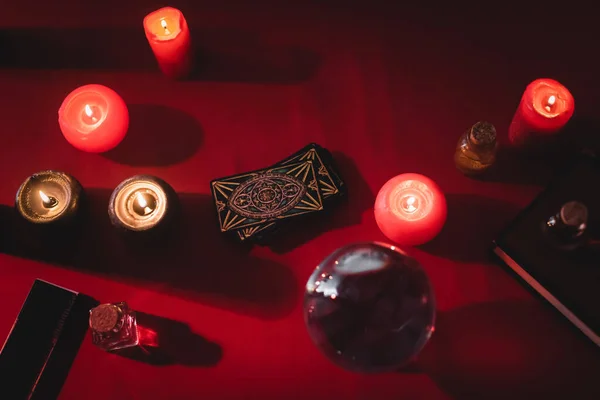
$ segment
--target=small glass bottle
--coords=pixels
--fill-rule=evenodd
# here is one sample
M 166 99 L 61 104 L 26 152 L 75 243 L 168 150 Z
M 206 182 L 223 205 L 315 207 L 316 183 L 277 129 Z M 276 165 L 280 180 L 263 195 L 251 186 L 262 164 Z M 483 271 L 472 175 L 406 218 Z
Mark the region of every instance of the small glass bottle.
M 139 343 L 139 338 L 135 312 L 129 309 L 128 305 L 124 302 L 110 304 L 103 304 L 90 310 L 89 325 L 92 330 L 92 340 L 95 345 L 107 351 L 112 351 L 137 346 Z
M 497 148 L 496 135 L 496 129 L 491 123 L 482 121 L 475 124 L 459 138 L 454 157 L 455 164 L 458 169 L 465 174 L 472 175 L 482 173 L 492 166 L 496 159 Z
M 588 217 L 588 210 L 585 204 L 577 201 L 571 201 L 564 204 L 561 208 L 559 212 L 551 216 L 543 223 L 542 228 L 547 238 L 558 248 L 565 250 L 573 250 L 585 244 L 586 240 L 586 232 Z

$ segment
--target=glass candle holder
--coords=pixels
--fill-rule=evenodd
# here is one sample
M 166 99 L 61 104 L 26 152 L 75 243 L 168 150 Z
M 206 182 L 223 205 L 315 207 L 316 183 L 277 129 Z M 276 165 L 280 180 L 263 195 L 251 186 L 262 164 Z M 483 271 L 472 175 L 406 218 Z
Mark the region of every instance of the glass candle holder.
M 176 200 L 174 190 L 165 182 L 159 178 L 147 175 L 138 175 L 127 179 L 117 186 L 110 197 L 108 214 L 113 225 L 125 231 L 138 232 L 156 230 L 164 226 L 169 222 Z
M 304 316 L 309 335 L 321 352 L 336 364 L 351 371 L 369 373 L 394 371 L 413 360 L 429 339 L 434 330 L 435 316 L 435 301 L 433 289 L 425 272 L 419 263 L 394 246 L 373 242 L 352 244 L 336 250 L 319 264 L 307 282 L 304 300 Z
M 43 224 L 64 223 L 73 220 L 77 214 L 80 208 L 81 197 L 83 191 L 81 186 L 77 180 L 71 176 L 63 172 L 47 170 L 32 175 L 25 180 L 21 185 L 16 194 L 15 207 L 19 214 L 26 220 L 35 224 Z

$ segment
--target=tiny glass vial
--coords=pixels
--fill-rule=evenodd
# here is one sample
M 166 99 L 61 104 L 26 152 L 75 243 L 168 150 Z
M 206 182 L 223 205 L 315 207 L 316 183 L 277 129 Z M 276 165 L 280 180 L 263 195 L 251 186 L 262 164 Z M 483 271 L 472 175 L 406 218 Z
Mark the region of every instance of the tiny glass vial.
M 89 326 L 92 330 L 92 340 L 95 345 L 107 351 L 112 351 L 137 346 L 139 342 L 138 332 L 135 312 L 129 309 L 128 305 L 124 302 L 110 304 L 103 304 L 90 310 Z
M 467 175 L 474 175 L 482 173 L 495 163 L 497 150 L 496 131 L 495 127 L 489 122 L 477 122 L 467 131 L 460 137 L 455 152 L 454 159 L 456 167 L 462 172 Z
M 542 228 L 547 238 L 553 243 L 555 247 L 565 250 L 572 250 L 581 246 L 586 242 L 586 232 L 588 217 L 588 209 L 585 204 L 577 201 L 571 201 L 564 204 L 561 208 L 559 212 L 551 216 L 543 223 Z

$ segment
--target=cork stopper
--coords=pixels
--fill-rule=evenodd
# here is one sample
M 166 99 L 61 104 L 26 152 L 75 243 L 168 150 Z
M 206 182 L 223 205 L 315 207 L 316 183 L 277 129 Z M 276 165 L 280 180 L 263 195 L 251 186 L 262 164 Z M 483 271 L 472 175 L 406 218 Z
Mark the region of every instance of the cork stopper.
M 109 332 L 114 329 L 117 325 L 120 317 L 120 310 L 117 306 L 110 304 L 103 304 L 91 310 L 90 313 L 89 324 L 90 328 L 98 332 L 104 333 Z
M 575 201 L 570 201 L 562 206 L 560 213 L 560 217 L 564 224 L 568 226 L 575 227 L 579 227 L 583 224 L 587 224 L 588 214 L 588 210 L 586 206 L 582 203 Z
M 480 121 L 475 124 L 471 127 L 470 134 L 470 139 L 473 144 L 485 146 L 494 144 L 496 140 L 496 130 L 493 124 L 484 121 Z

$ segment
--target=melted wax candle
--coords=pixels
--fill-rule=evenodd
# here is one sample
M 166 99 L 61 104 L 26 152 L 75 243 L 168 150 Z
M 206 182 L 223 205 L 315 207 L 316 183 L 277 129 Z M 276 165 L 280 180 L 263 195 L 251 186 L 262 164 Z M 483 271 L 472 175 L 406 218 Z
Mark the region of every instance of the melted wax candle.
M 512 145 L 519 147 L 525 146 L 536 136 L 554 134 L 564 127 L 573 115 L 575 106 L 573 96 L 565 86 L 552 79 L 538 79 L 529 84 L 526 89 L 509 128 L 509 139 Z
M 66 140 L 76 148 L 83 151 L 94 153 L 106 152 L 117 146 L 125 138 L 129 125 L 129 115 L 127 107 L 122 98 L 115 91 L 105 86 L 92 84 L 77 88 L 66 97 L 58 111 L 60 128 Z
M 411 246 L 423 244 L 429 241 L 439 234 L 443 227 L 447 216 L 447 206 L 445 196 L 437 184 L 429 178 L 419 174 L 411 173 L 405 173 L 391 179 L 382 186 L 376 198 L 374 210 L 376 222 L 383 234 L 388 238 L 398 244 Z
M 172 78 L 182 78 L 186 76 L 191 72 L 193 55 L 190 34 L 187 23 L 181 11 L 171 7 L 164 7 L 149 14 L 145 17 L 143 23 L 146 36 L 160 68 L 165 75 Z

